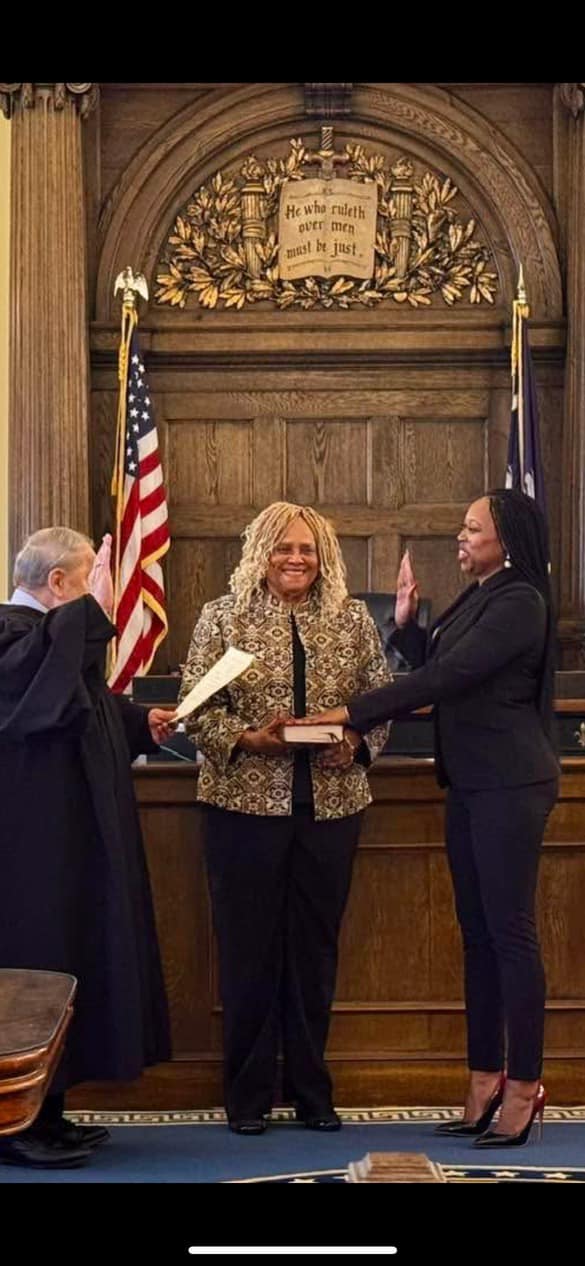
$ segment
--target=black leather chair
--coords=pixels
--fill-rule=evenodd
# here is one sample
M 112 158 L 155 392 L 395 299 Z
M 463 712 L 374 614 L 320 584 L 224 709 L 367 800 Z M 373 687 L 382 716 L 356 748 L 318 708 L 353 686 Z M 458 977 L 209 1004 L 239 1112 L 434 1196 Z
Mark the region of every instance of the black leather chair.
M 394 672 L 406 672 L 410 670 L 410 665 L 388 641 L 395 628 L 394 614 L 396 594 L 379 592 L 354 593 L 352 596 L 364 601 L 378 629 L 390 669 Z M 431 604 L 430 599 L 419 599 L 417 620 L 422 629 L 428 629 L 431 622 Z

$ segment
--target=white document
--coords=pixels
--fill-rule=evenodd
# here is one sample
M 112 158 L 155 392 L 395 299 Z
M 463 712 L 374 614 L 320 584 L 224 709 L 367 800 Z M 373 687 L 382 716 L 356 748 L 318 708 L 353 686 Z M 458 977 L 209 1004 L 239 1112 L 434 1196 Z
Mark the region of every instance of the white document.
M 181 719 L 189 715 L 204 703 L 207 699 L 237 678 L 248 669 L 253 662 L 253 655 L 230 646 L 225 653 L 197 683 L 185 697 L 177 709 L 176 718 Z

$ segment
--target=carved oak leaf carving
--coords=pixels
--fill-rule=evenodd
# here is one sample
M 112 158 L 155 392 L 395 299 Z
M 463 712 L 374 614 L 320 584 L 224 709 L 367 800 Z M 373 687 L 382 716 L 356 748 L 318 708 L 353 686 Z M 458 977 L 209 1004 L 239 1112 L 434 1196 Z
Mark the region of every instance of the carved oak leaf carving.
M 493 303 L 498 286 L 493 254 L 478 238 L 477 219 L 463 220 L 454 204 L 459 190 L 449 178 L 427 170 L 416 176 L 416 163 L 401 155 L 388 172 L 383 155 L 369 154 L 362 145 L 347 145 L 343 156 L 348 177 L 359 182 L 374 182 L 378 188 L 378 214 L 374 276 L 366 281 L 342 276 L 327 278 L 307 277 L 294 282 L 280 280 L 276 231 L 280 190 L 284 181 L 304 179 L 307 165 L 315 159 L 300 138 L 294 138 L 285 159 L 246 157 L 237 176 L 219 171 L 195 192 L 176 218 L 159 261 L 155 303 L 183 308 L 192 295 L 202 307 L 241 308 L 267 299 L 281 309 L 373 307 L 384 302 L 405 303 L 413 307 L 430 306 L 436 297 L 449 306 L 464 300 L 472 304 Z

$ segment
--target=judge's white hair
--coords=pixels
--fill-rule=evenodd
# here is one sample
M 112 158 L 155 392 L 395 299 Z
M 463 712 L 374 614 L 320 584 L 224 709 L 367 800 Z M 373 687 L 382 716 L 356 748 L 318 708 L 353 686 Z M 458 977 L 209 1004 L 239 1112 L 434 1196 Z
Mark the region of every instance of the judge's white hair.
M 46 584 L 50 571 L 57 565 L 67 570 L 75 563 L 77 554 L 88 545 L 92 546 L 91 539 L 79 532 L 64 526 L 56 526 L 38 530 L 28 537 L 16 558 L 14 569 L 13 580 L 16 587 L 20 586 L 32 591 L 43 588 Z

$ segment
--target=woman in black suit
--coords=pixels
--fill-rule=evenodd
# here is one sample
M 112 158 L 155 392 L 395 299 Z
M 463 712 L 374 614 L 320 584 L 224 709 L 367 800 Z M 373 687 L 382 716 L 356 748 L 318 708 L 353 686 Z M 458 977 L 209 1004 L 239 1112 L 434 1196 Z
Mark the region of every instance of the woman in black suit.
M 362 734 L 385 719 L 433 703 L 437 778 L 446 788 L 446 843 L 464 949 L 466 1005 L 470 1078 L 463 1120 L 438 1127 L 440 1133 L 474 1135 L 476 1147 L 524 1144 L 536 1115 L 542 1121 L 545 1093 L 540 1083 L 544 1023 L 545 981 L 535 922 L 535 892 L 543 832 L 558 792 L 558 765 L 553 746 L 554 631 L 550 596 L 547 529 L 544 517 L 532 499 L 516 490 L 497 490 L 472 503 L 457 539 L 461 571 L 473 582 L 435 622 L 427 638 L 414 619 L 418 602 L 416 582 L 406 554 L 401 566 L 397 586 L 395 645 L 413 666 L 413 672 L 387 685 L 351 699 L 347 707 L 332 709 L 312 721 L 345 722 Z M 501 1111 L 494 1129 L 489 1128 L 498 1107 Z M 507 1075 L 504 1070 L 507 1033 Z

